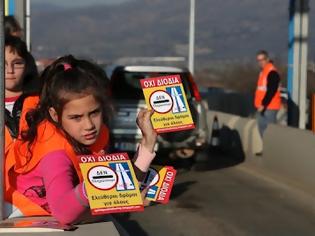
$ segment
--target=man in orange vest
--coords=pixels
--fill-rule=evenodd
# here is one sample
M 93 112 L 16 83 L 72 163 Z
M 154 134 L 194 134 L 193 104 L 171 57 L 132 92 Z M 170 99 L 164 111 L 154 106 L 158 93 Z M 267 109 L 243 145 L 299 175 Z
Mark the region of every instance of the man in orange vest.
M 261 70 L 258 79 L 256 91 L 255 96 L 255 106 L 257 110 L 257 117 L 259 132 L 262 137 L 265 130 L 270 123 L 276 123 L 276 119 L 277 113 L 281 107 L 280 84 L 280 76 L 276 68 L 273 64 L 269 57 L 267 51 L 261 50 L 256 54 L 256 58 L 258 63 Z

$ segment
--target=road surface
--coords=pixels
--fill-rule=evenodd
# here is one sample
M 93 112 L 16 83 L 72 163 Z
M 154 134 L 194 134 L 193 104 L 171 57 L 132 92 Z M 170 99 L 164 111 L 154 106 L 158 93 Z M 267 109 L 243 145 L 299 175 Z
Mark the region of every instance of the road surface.
M 312 198 L 269 179 L 260 176 L 249 171 L 242 165 L 215 170 L 182 172 L 177 177 L 171 200 L 168 205 L 156 205 L 148 207 L 143 213 L 134 213 L 119 217 L 120 221 L 132 236 L 143 236 L 147 235 L 158 236 L 172 235 L 177 236 L 201 236 L 205 235 L 222 236 L 245 235 L 262 236 L 300 236 L 315 235 L 315 211 L 314 202 Z

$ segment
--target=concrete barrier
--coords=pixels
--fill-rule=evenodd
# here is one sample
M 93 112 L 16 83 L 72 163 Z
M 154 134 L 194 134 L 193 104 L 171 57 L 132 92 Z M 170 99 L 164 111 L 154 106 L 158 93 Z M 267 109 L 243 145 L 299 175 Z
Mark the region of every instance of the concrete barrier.
M 256 120 L 228 114 L 216 111 L 209 111 L 207 116 L 208 118 L 208 126 L 210 130 L 210 138 L 212 134 L 212 127 L 213 121 L 215 116 L 217 116 L 219 121 L 220 127 L 226 126 L 232 130 L 236 130 L 239 134 L 242 142 L 242 147 L 245 153 L 253 154 L 262 150 L 262 141 L 259 134 L 256 122 Z
M 315 135 L 310 131 L 302 130 L 281 125 L 270 124 L 265 132 L 263 142 L 259 135 L 256 120 L 244 118 L 237 116 L 215 111 L 208 111 L 208 124 L 211 129 L 214 116 L 217 115 L 221 127 L 226 126 L 232 130 L 236 130 L 239 134 L 245 155 L 245 160 L 244 167 L 259 171 L 263 174 L 300 189 L 314 196 L 315 196 Z M 263 148 L 263 157 L 258 157 L 253 154 Z
M 294 128 L 275 125 L 269 125 L 264 136 L 264 154 L 261 163 L 262 163 L 261 168 L 262 168 L 284 181 L 292 184 L 315 196 L 315 136 L 311 131 L 307 131 Z

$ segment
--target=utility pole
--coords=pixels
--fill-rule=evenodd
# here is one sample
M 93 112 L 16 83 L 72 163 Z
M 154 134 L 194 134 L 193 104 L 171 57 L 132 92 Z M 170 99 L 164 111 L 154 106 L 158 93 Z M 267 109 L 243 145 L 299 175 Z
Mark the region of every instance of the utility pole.
M 31 4 L 30 0 L 25 0 L 25 32 L 25 43 L 26 41 L 28 51 L 31 51 L 31 22 L 30 24 L 31 18 Z
M 288 85 L 289 99 L 288 120 L 288 124 L 293 126 L 297 126 L 302 129 L 305 129 L 306 121 L 306 113 L 307 69 L 307 62 L 308 46 L 307 42 L 308 38 L 308 32 L 309 4 L 309 0 L 290 0 L 289 15 L 290 15 L 289 22 L 289 40 L 288 63 Z
M 307 76 L 308 46 L 308 42 L 309 14 L 309 0 L 301 0 L 301 12 L 300 16 L 301 18 L 300 47 L 300 79 L 299 95 L 300 107 L 300 111 L 299 128 L 304 129 L 305 129 L 306 124 L 307 96 Z
M 189 23 L 190 21 L 189 28 L 189 45 L 188 62 L 188 66 L 189 70 L 193 75 L 194 73 L 194 54 L 195 36 L 195 0 L 190 0 L 190 18 Z

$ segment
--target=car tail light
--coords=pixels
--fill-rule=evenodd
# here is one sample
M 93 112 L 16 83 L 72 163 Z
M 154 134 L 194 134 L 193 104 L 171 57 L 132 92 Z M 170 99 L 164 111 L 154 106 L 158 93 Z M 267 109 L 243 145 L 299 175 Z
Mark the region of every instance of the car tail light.
M 195 96 L 196 101 L 200 102 L 202 99 L 198 88 L 196 84 L 193 79 L 192 75 L 189 75 L 189 81 L 191 85 L 193 94 L 194 98 Z

